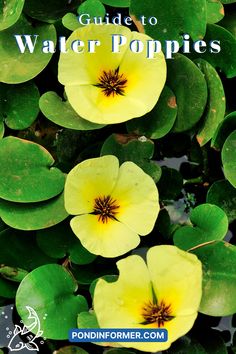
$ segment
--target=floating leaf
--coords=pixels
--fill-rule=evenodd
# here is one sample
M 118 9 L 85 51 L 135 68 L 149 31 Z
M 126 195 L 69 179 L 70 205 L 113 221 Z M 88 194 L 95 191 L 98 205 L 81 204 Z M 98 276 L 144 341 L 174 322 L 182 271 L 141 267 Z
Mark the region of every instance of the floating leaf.
M 14 228 L 22 230 L 37 230 L 41 229 L 48 228 L 59 223 L 68 217 L 68 215 L 64 207 L 64 195 L 62 194 L 58 196 L 47 201 L 36 203 L 16 203 L 5 201 L 2 199 L 0 199 L 0 216 L 6 224 Z
M 0 176 L 0 197 L 9 201 L 22 202 L 36 202 L 49 199 L 61 193 L 64 187 L 65 177 L 63 173 L 59 169 L 52 167 L 54 163 L 54 160 L 47 150 L 41 146 L 30 141 L 10 136 L 0 140 L 0 163 L 1 167 Z
M 37 231 L 37 241 L 39 246 L 45 253 L 51 257 L 59 259 L 63 259 L 66 255 L 71 261 L 76 264 L 88 264 L 94 261 L 97 255 L 93 255 L 82 246 L 79 240 L 72 231 L 68 220 L 47 229 Z
M 132 135 L 113 134 L 106 139 L 102 147 L 101 152 L 101 156 L 106 155 L 115 155 L 119 160 L 121 164 L 126 161 L 131 161 L 135 163 L 154 179 L 155 183 L 159 180 L 161 175 L 161 170 L 159 166 L 155 162 L 150 160 L 152 158 L 154 151 L 154 145 L 152 141 L 144 137 L 139 137 Z
M 101 125 L 89 122 L 82 118 L 75 112 L 71 106 L 68 101 L 64 101 L 54 92 L 50 91 L 42 95 L 39 102 L 39 105 L 42 112 L 48 119 L 57 124 L 66 128 L 74 129 L 79 130 L 89 130 L 102 128 L 105 125 Z
M 224 16 L 224 8 L 222 4 L 219 0 L 207 0 L 207 22 L 210 23 L 216 23 L 220 21 Z
M 78 19 L 76 15 L 72 13 L 67 13 L 67 14 L 63 16 L 62 21 L 63 26 L 68 29 L 72 31 L 76 30 L 80 25 L 80 22 L 79 24 Z
M 138 21 L 142 15 L 146 17 L 144 28 L 145 32 L 153 38 L 162 41 L 164 44 L 166 40 L 176 40 L 182 43 L 182 34 L 188 33 L 194 41 L 203 38 L 206 30 L 206 0 L 200 0 L 196 1 L 192 0 L 176 0 L 172 3 L 160 0 L 146 0 L 145 2 L 138 0 L 131 0 L 130 9 L 130 13 L 135 16 Z M 149 23 L 150 18 L 156 17 L 157 21 L 155 25 Z
M 176 132 L 182 132 L 190 129 L 200 120 L 207 102 L 207 85 L 203 74 L 191 60 L 181 54 L 177 54 L 174 59 L 168 61 L 168 69 L 167 84 L 173 91 L 176 96 L 178 107 L 177 116 L 173 130 Z
M 78 328 L 99 328 L 99 327 L 95 313 L 87 312 L 82 312 L 78 314 L 77 322 Z
M 202 59 L 197 59 L 195 62 L 204 75 L 206 82 L 207 82 L 208 94 L 207 106 L 206 107 L 202 119 L 203 120 L 197 135 L 197 139 L 200 145 L 201 146 L 205 145 L 213 136 L 217 128 L 220 123 L 224 118 L 225 110 L 225 98 L 224 89 L 221 80 L 216 71 L 208 62 Z
M 106 13 L 106 10 L 104 6 L 100 0 L 86 0 L 79 6 L 78 10 L 78 14 L 80 15 L 84 14 L 88 15 L 91 20 L 91 23 L 95 22 L 93 20 L 94 17 L 101 17 L 101 19 L 103 19 Z
M 130 0 L 101 0 L 101 1 L 103 4 L 115 7 L 121 7 L 119 8 L 125 7 L 129 7 L 130 5 Z
M 202 204 L 193 209 L 190 215 L 190 220 L 193 226 L 185 226 L 178 228 L 174 234 L 174 244 L 178 247 L 184 250 L 190 249 L 198 245 L 211 241 L 218 240 L 222 240 L 225 236 L 228 230 L 228 221 L 227 217 L 225 213 L 222 209 L 215 205 L 207 204 Z
M 37 86 L 32 82 L 28 82 L 23 84 L 13 85 L 0 84 L 1 98 L 3 102 L 0 109 L 0 113 L 5 120 L 5 122 L 9 128 L 13 129 L 20 130 L 24 129 L 28 127 L 33 123 L 37 116 L 39 112 L 39 108 L 38 103 L 40 95 Z
M 233 9 L 229 11 L 231 12 L 227 12 L 223 19 L 217 24 L 223 27 L 227 30 L 232 33 L 235 38 L 236 38 L 236 13 Z
M 226 214 L 229 220 L 229 222 L 236 220 L 236 188 L 233 187 L 228 181 L 224 180 L 214 182 L 211 187 L 209 189 L 207 195 L 207 203 L 215 204 L 216 205 L 222 208 Z
M 21 14 L 24 4 L 24 0 L 9 0 L 5 1 L 1 1 L 0 14 L 0 31 L 4 30 L 10 27 L 16 23 Z
M 235 130 L 236 130 L 236 112 L 231 112 L 233 113 L 228 114 L 218 127 L 216 131 L 212 140 L 211 145 L 213 147 L 217 150 L 221 150 L 225 141 L 230 134 L 231 133 Z
M 34 270 L 25 277 L 19 287 L 16 296 L 16 304 L 17 310 L 23 321 L 26 326 L 30 324 L 29 314 L 27 308 L 28 305 L 35 310 L 38 316 L 44 336 L 51 339 L 67 339 L 69 329 L 77 327 L 77 314 L 83 311 L 87 311 L 88 307 L 85 299 L 83 296 L 74 294 L 77 289 L 76 283 L 74 280 L 64 267 L 57 265 L 44 265 Z M 38 328 L 31 329 L 33 333 L 37 333 Z
M 183 179 L 181 175 L 176 169 L 168 168 L 164 166 L 163 168 L 162 166 L 162 174 L 160 180 L 159 180 L 157 185 L 160 195 L 160 199 L 163 200 L 173 200 L 177 197 L 178 197 L 181 192 L 183 185 Z
M 15 267 L 19 267 L 24 269 L 30 271 L 35 268 L 47 263 L 54 263 L 54 259 L 51 258 L 41 251 L 41 249 L 37 246 L 35 234 L 20 231 L 13 229 L 8 228 L 0 233 L 0 245 L 1 243 L 0 252 L 0 264 L 4 264 L 8 266 Z
M 236 146 L 236 130 L 230 134 L 226 140 L 223 146 L 221 157 L 222 157 L 222 160 L 224 172 L 226 178 L 236 189 L 236 156 L 235 152 Z
M 152 139 L 158 139 L 166 135 L 172 128 L 176 118 L 177 113 L 177 109 L 176 98 L 172 91 L 166 86 L 165 86 L 157 103 L 150 113 L 139 119 L 135 119 L 131 120 L 126 123 L 129 134 L 132 132 L 138 135 L 144 135 Z
M 29 16 L 40 21 L 52 23 L 62 18 L 67 12 L 75 10 L 79 5 L 81 2 L 81 0 L 60 0 L 60 2 L 57 1 L 59 0 L 26 0 L 25 6 L 24 8 L 24 12 Z
M 220 1 L 224 4 L 228 4 L 235 3 L 236 1 L 236 0 L 222 0 Z
M 42 41 L 49 40 L 56 43 L 56 32 L 53 25 L 39 24 L 32 26 L 22 15 L 15 25 L 0 33 L 0 55 L 1 59 L 0 74 L 0 82 L 9 83 L 9 84 L 25 82 L 37 76 L 46 66 L 52 57 L 52 53 L 46 53 L 42 52 Z M 18 34 L 21 35 L 31 35 L 31 39 L 33 44 L 35 39 L 34 34 L 38 35 L 33 54 L 27 48 L 24 53 L 21 53 L 14 36 Z M 25 41 L 22 37 L 22 41 L 25 42 Z
M 69 345 L 71 346 L 66 346 L 61 348 L 58 350 L 54 351 L 54 354 L 89 354 L 88 352 L 83 349 L 76 346 Z
M 203 264 L 203 293 L 199 311 L 202 313 L 212 316 L 226 316 L 234 314 L 236 311 L 236 304 L 235 300 L 236 296 L 236 271 L 235 267 L 236 261 L 236 247 L 225 242 L 221 241 L 217 241 L 210 244 L 197 248 L 191 252 L 197 256 Z

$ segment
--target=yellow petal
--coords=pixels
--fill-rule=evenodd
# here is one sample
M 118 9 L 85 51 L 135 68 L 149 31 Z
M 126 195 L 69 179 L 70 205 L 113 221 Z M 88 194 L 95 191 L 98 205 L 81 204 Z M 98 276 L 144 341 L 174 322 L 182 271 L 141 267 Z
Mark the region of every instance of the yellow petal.
M 150 248 L 147 254 L 147 262 L 153 285 L 156 296 L 159 302 L 163 300 L 166 305 L 171 305 L 172 313 L 175 316 L 183 316 L 196 315 L 200 303 L 202 292 L 202 272 L 201 263 L 196 256 L 181 250 L 174 246 L 168 246 L 164 245 Z
M 80 214 L 93 212 L 94 204 L 94 199 L 102 195 L 108 196 L 113 189 L 118 176 L 119 166 L 119 161 L 115 156 L 107 155 L 107 156 L 86 160 L 80 163 L 71 170 L 67 176 L 65 187 L 65 208 L 69 214 L 75 215 Z
M 107 223 L 103 223 L 100 221 L 98 221 L 98 216 L 89 214 L 87 215 L 82 215 L 74 217 L 71 221 L 71 227 L 73 231 L 80 240 L 83 246 L 92 253 L 98 255 L 105 257 L 116 257 L 121 255 L 137 247 L 140 241 L 139 235 L 121 223 L 115 220 L 109 219 Z
M 159 211 L 158 192 L 157 188 L 151 177 L 135 164 L 131 162 L 126 162 L 121 165 L 119 172 L 118 180 L 114 190 L 112 193 L 112 197 L 117 200 L 120 206 L 119 212 L 117 215 L 117 219 L 129 227 L 140 235 L 145 235 L 151 232 L 155 223 Z
M 108 283 L 101 279 L 97 283 L 94 294 L 94 308 L 100 328 L 130 328 L 139 327 L 139 324 L 143 319 L 140 311 L 143 306 L 144 301 L 148 301 L 152 299 L 152 293 L 151 284 L 147 267 L 145 263 L 141 257 L 134 255 L 118 261 L 117 264 L 119 271 L 119 277 L 117 281 L 113 283 Z
M 131 32 L 127 27 L 121 26 L 117 26 L 112 24 L 108 25 L 100 25 L 90 24 L 90 25 L 79 28 L 71 34 L 66 43 L 68 53 L 61 53 L 60 55 L 58 71 L 58 78 L 61 83 L 65 85 L 73 85 L 77 84 L 82 85 L 90 84 L 92 85 L 97 84 L 98 78 L 101 74 L 103 70 L 107 71 L 114 68 L 115 69 L 119 66 L 124 54 L 128 47 L 129 40 L 131 36 Z M 112 53 L 112 34 L 124 35 L 127 39 L 127 43 L 120 47 L 120 53 Z M 77 53 L 71 50 L 71 43 L 76 40 L 80 40 L 84 42 L 85 46 L 79 49 L 84 49 L 84 53 Z M 93 40 L 100 41 L 100 46 L 95 46 L 95 53 L 88 52 L 88 42 Z

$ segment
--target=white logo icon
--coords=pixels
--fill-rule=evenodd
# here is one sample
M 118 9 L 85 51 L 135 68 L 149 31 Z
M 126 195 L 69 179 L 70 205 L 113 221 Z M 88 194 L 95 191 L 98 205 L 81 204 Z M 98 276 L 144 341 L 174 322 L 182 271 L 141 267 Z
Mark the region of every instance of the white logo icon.
M 31 325 L 22 327 L 18 325 L 15 325 L 14 331 L 9 343 L 8 344 L 8 348 L 12 351 L 19 351 L 25 348 L 29 350 L 30 351 L 39 351 L 39 348 L 35 341 L 38 337 L 41 337 L 43 333 L 44 332 L 40 330 L 40 321 L 37 314 L 33 308 L 29 306 L 26 306 L 27 311 L 28 309 L 29 314 L 28 319 L 32 319 L 33 321 Z M 25 343 L 18 336 L 19 335 L 26 335 L 26 339 L 29 341 Z M 32 330 L 37 333 L 35 335 L 31 334 Z M 31 333 L 28 336 L 27 337 L 27 333 Z

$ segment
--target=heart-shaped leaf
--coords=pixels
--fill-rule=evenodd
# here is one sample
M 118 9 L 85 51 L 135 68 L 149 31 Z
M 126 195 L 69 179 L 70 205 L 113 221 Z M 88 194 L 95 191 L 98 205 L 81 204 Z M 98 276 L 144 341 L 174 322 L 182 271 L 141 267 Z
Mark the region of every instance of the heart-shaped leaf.
M 207 85 L 203 74 L 191 60 L 181 54 L 177 54 L 174 59 L 168 61 L 167 80 L 167 84 L 173 91 L 176 97 L 178 107 L 177 116 L 174 126 L 173 131 L 178 132 L 189 130 L 200 120 L 207 102 Z
M 77 284 L 68 272 L 62 266 L 56 265 L 44 265 L 34 270 L 25 277 L 19 287 L 16 296 L 16 304 L 17 310 L 25 325 L 28 326 L 32 323 L 32 318 L 30 321 L 27 306 L 32 307 L 36 312 L 40 322 L 44 337 L 52 339 L 67 339 L 69 329 L 77 327 L 77 317 L 78 313 L 89 310 L 84 296 L 74 294 L 77 289 Z M 31 331 L 36 334 L 39 329 L 37 326 Z
M 131 120 L 126 123 L 127 127 L 129 133 L 134 133 L 138 135 L 144 135 L 152 139 L 158 139 L 166 135 L 172 128 L 176 118 L 177 113 L 177 109 L 176 98 L 172 91 L 166 86 L 165 86 L 158 101 L 153 110 L 140 119 L 135 119 Z
M 207 83 L 208 93 L 208 98 L 206 107 L 202 118 L 202 122 L 197 135 L 197 139 L 200 145 L 201 146 L 205 145 L 213 136 L 217 128 L 221 121 L 223 121 L 225 112 L 225 98 L 224 89 L 221 80 L 216 71 L 209 63 L 202 59 L 197 59 L 195 62 L 204 75 L 205 79 Z
M 68 217 L 68 213 L 66 211 L 64 207 L 64 195 L 62 194 L 58 196 L 47 201 L 36 203 L 16 203 L 10 202 L 0 199 L 0 216 L 5 223 L 10 226 L 17 229 L 24 230 L 37 230 L 41 229 L 48 228 L 59 223 Z
M 236 153 L 235 155 L 236 147 L 236 130 L 230 134 L 226 140 L 223 146 L 221 157 L 222 157 L 222 160 L 224 172 L 226 178 L 236 189 Z
M 115 155 L 119 160 L 121 164 L 126 161 L 131 161 L 135 163 L 154 179 L 155 183 L 159 180 L 161 175 L 161 170 L 159 166 L 155 162 L 150 160 L 152 158 L 154 151 L 154 145 L 152 141 L 143 136 L 139 137 L 132 135 L 113 134 L 106 139 L 102 147 L 101 152 L 101 156 L 108 155 Z
M 88 121 L 82 118 L 75 112 L 71 106 L 68 101 L 64 101 L 54 92 L 50 91 L 42 95 L 39 102 L 39 105 L 42 112 L 48 119 L 57 124 L 66 128 L 78 130 L 86 130 L 99 129 L 103 127 L 104 125 L 95 124 Z
M 174 244 L 178 247 L 184 250 L 187 250 L 204 243 L 215 240 L 222 240 L 225 236 L 228 230 L 228 219 L 225 213 L 222 209 L 215 205 L 207 204 L 203 204 L 193 209 L 190 215 L 190 220 L 193 226 L 185 226 L 178 228 L 174 234 Z
M 236 247 L 225 242 L 221 241 L 217 241 L 198 248 L 192 251 L 200 260 L 203 264 L 203 293 L 199 311 L 210 316 L 226 316 L 234 314 L 236 311 L 236 304 L 235 300 L 236 296 L 236 271 L 235 267 L 236 261 Z
M 10 201 L 21 202 L 35 202 L 47 200 L 61 193 L 64 187 L 65 180 L 65 176 L 59 169 L 52 167 L 54 163 L 54 159 L 45 148 L 33 142 L 9 136 L 0 141 L 0 163 L 1 167 L 0 176 L 0 198 Z

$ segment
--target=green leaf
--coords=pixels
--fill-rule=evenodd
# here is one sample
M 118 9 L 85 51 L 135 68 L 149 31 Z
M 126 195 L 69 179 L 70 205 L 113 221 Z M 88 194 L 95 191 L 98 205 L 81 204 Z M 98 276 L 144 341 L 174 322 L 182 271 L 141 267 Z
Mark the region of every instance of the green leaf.
M 164 166 L 163 168 L 162 166 L 162 172 L 161 177 L 157 184 L 158 189 L 160 194 L 160 199 L 163 200 L 173 200 L 177 197 L 178 197 L 181 192 L 183 185 L 183 179 L 181 175 L 176 169 L 168 168 Z
M 200 146 L 205 145 L 213 136 L 218 126 L 224 118 L 225 110 L 226 106 L 225 101 L 225 95 L 223 86 L 221 80 L 216 71 L 208 62 L 202 59 L 196 59 L 195 62 L 204 75 L 206 82 L 207 82 L 208 94 L 207 107 L 206 105 L 205 111 L 202 118 L 202 122 L 197 135 L 197 139 Z
M 57 1 L 59 0 L 26 0 L 25 6 L 24 8 L 24 12 L 29 16 L 40 21 L 52 23 L 62 18 L 66 13 L 74 10 L 78 7 L 81 2 L 81 0 L 60 0 L 60 2 Z
M 218 127 L 215 133 L 211 143 L 211 146 L 217 150 L 221 150 L 226 139 L 230 134 L 231 133 L 236 130 L 236 111 L 227 115 L 225 118 Z
M 3 121 L 0 120 L 0 139 L 4 136 L 5 128 Z
M 207 102 L 207 85 L 203 74 L 191 60 L 181 54 L 177 54 L 173 60 L 168 60 L 168 69 L 167 84 L 173 91 L 176 96 L 178 106 L 177 117 L 173 130 L 176 132 L 182 132 L 190 129 L 200 120 Z
M 199 342 L 195 339 L 188 336 L 183 336 L 171 345 L 171 348 L 166 351 L 166 354 L 186 354 L 184 353 L 193 354 L 208 354 Z
M 210 24 L 219 22 L 224 16 L 224 8 L 222 4 L 219 0 L 207 0 L 207 23 L 211 23 Z
M 40 266 L 44 264 L 50 263 L 54 263 L 56 261 L 51 258 L 41 251 L 36 242 L 36 236 L 32 233 L 24 232 L 13 229 L 8 228 L 0 233 L 0 264 L 4 264 L 13 267 L 22 268 L 29 271 Z
M 91 18 L 91 23 L 95 22 L 93 20 L 94 17 L 100 17 L 103 19 L 106 13 L 106 10 L 104 6 L 100 0 L 86 0 L 79 6 L 78 11 L 78 13 L 79 15 L 86 14 Z
M 5 201 L 2 199 L 0 199 L 0 216 L 5 223 L 10 226 L 17 229 L 24 230 L 37 230 L 41 229 L 48 228 L 59 223 L 68 217 L 68 213 L 66 211 L 64 207 L 64 195 L 62 194 L 58 196 L 47 201 L 36 203 L 16 203 Z
M 61 348 L 58 350 L 53 353 L 55 354 L 89 354 L 88 352 L 83 349 L 76 346 L 69 345 L 71 346 L 66 346 Z
M 158 101 L 153 110 L 140 119 L 134 119 L 127 122 L 126 125 L 129 133 L 133 132 L 138 135 L 144 135 L 152 139 L 158 139 L 166 135 L 172 128 L 176 118 L 177 113 L 177 109 L 176 98 L 172 91 L 166 86 L 165 86 Z
M 95 280 L 103 276 L 107 275 L 108 271 L 107 266 L 108 268 L 108 263 L 102 264 L 100 264 L 98 260 L 99 260 L 99 257 L 97 261 L 97 258 L 93 263 L 86 265 L 73 265 L 73 274 L 80 285 L 89 285 Z M 109 265 L 109 273 L 111 274 L 115 274 L 116 272 L 116 268 L 110 264 Z
M 71 230 L 68 219 L 66 221 L 56 225 L 47 229 L 39 230 L 37 233 L 37 242 L 39 246 L 43 251 L 47 255 L 54 258 L 61 259 L 67 256 L 73 263 L 82 265 L 91 263 L 95 260 L 96 256 L 92 254 L 84 248 L 81 244 L 79 240 L 74 234 Z
M 236 188 L 233 187 L 228 181 L 224 180 L 220 180 L 212 184 L 212 185 L 209 189 L 207 195 L 207 203 L 215 204 L 216 205 L 222 208 L 226 214 L 228 218 L 230 223 L 236 220 Z
M 174 234 L 174 244 L 178 247 L 184 250 L 190 249 L 198 245 L 211 241 L 218 240 L 222 240 L 225 236 L 228 230 L 228 219 L 226 215 L 222 209 L 215 205 L 207 204 L 202 204 L 193 209 L 190 215 L 190 220 L 193 226 L 185 226 L 178 228 Z
M 143 136 L 141 137 L 131 135 L 113 134 L 107 138 L 104 143 L 101 150 L 101 156 L 108 155 L 115 155 L 119 160 L 121 164 L 126 161 L 132 161 L 144 170 L 148 174 L 153 178 L 156 183 L 159 180 L 161 175 L 161 170 L 159 166 L 153 161 L 151 161 L 154 151 L 154 143 L 150 140 Z
M 0 265 L 0 276 L 4 278 L 14 282 L 18 282 L 18 283 L 22 281 L 23 279 L 28 273 L 26 270 L 19 268 L 11 267 L 3 265 Z
M 220 1 L 224 4 L 228 4 L 235 3 L 236 1 L 236 0 L 222 0 Z
M 37 116 L 39 112 L 39 108 L 38 103 L 40 95 L 37 86 L 32 82 L 28 82 L 23 84 L 13 85 L 0 84 L 1 100 L 2 98 L 3 102 L 0 113 L 5 121 L 8 127 L 12 129 L 21 130 L 29 127 L 33 123 Z
M 144 1 L 136 0 L 131 0 L 130 13 L 136 17 L 139 20 L 142 15 L 146 17 L 144 28 L 145 32 L 153 38 L 159 40 L 163 43 L 167 40 L 176 40 L 182 43 L 182 34 L 189 34 L 194 41 L 195 41 L 204 37 L 206 29 L 206 0 L 200 0 L 196 1 L 192 0 L 176 0 L 173 2 L 158 0 L 148 0 Z M 157 21 L 157 25 L 150 25 L 148 19 L 151 17 L 156 17 Z
M 236 296 L 236 270 L 235 266 L 236 262 L 236 247 L 225 242 L 221 241 L 217 241 L 191 251 L 193 253 L 198 257 L 203 264 L 203 293 L 199 311 L 207 315 L 214 316 L 226 316 L 234 314 L 236 311 L 236 304 L 235 300 Z
M 106 5 L 108 5 L 114 7 L 121 7 L 119 8 L 125 7 L 129 7 L 130 5 L 130 0 L 101 0 L 102 3 Z
M 4 30 L 11 26 L 15 24 L 20 16 L 24 5 L 24 0 L 9 0 L 5 1 L 1 1 L 0 8 L 0 31 Z
M 236 11 L 232 9 L 231 8 L 230 12 L 227 12 L 223 19 L 217 24 L 223 27 L 227 30 L 232 33 L 235 38 L 236 38 Z
M 68 29 L 72 31 L 76 30 L 79 26 L 80 28 L 80 22 L 79 24 L 78 19 L 76 15 L 72 13 L 67 13 L 67 14 L 63 16 L 62 21 L 63 26 Z
M 1 59 L 0 74 L 0 82 L 9 83 L 9 84 L 25 82 L 37 76 L 46 66 L 52 57 L 52 53 L 46 53 L 42 52 L 42 41 L 49 40 L 56 43 L 56 31 L 53 25 L 41 24 L 35 24 L 33 27 L 22 15 L 15 25 L 0 33 L 0 55 Z M 15 34 L 23 35 L 25 34 L 30 35 L 33 43 L 35 38 L 34 35 L 38 34 L 36 45 L 33 53 L 30 53 L 28 49 L 26 49 L 25 53 L 21 53 L 16 41 Z
M 212 24 L 207 24 L 207 31 L 204 40 L 206 43 L 210 43 L 214 39 L 220 42 L 221 50 L 219 53 L 212 53 L 208 51 L 202 54 L 194 53 L 195 57 L 199 58 L 200 57 L 204 59 L 209 62 L 212 66 L 216 68 L 220 68 L 225 74 L 227 78 L 231 78 L 236 76 L 236 38 L 228 31 L 222 27 L 218 25 Z
M 53 158 L 46 149 L 39 145 L 30 141 L 21 139 L 10 136 L 0 140 L 0 163 L 1 167 L 0 176 L 0 198 L 10 201 L 21 202 L 35 202 L 47 200 L 61 193 L 64 187 L 65 180 L 65 176 L 59 169 L 52 167 L 54 163 L 54 159 Z
M 78 130 L 86 130 L 99 129 L 103 127 L 104 125 L 95 124 L 88 121 L 82 118 L 75 112 L 71 106 L 68 101 L 63 101 L 55 92 L 49 91 L 41 96 L 39 102 L 39 106 L 42 112 L 48 119 L 57 124 L 66 128 Z
M 224 172 L 226 178 L 235 188 L 236 186 L 236 156 L 235 152 L 236 146 L 236 130 L 230 134 L 226 140 L 223 146 L 221 157 L 222 157 L 222 160 Z
M 78 328 L 99 328 L 99 327 L 96 316 L 94 312 L 82 312 L 78 314 L 77 323 Z
M 89 310 L 85 299 L 83 296 L 74 294 L 77 289 L 76 283 L 69 273 L 62 266 L 56 265 L 44 265 L 34 270 L 25 277 L 19 287 L 16 296 L 16 304 L 17 310 L 23 321 L 26 326 L 29 326 L 31 320 L 28 319 L 29 315 L 28 311 L 26 307 L 29 306 L 35 310 L 39 318 L 44 337 L 51 339 L 68 339 L 68 330 L 77 326 L 77 317 L 78 313 Z M 32 329 L 33 333 L 37 333 L 38 327 Z

